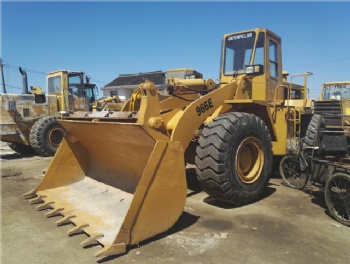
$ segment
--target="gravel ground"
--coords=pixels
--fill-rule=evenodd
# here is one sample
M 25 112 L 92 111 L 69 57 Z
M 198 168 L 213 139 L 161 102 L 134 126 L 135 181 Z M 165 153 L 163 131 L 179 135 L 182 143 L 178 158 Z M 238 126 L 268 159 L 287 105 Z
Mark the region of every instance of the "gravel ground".
M 60 216 L 46 218 L 43 211 L 38 211 L 24 199 L 21 195 L 37 186 L 42 177 L 42 173 L 52 159 L 35 156 L 23 156 L 13 153 L 5 144 L 1 142 L 0 153 L 2 202 L 1 227 L 1 249 L 2 263 L 6 264 L 77 263 L 230 263 L 350 263 L 350 228 L 342 225 L 332 219 L 327 212 L 322 192 L 315 187 L 300 191 L 287 188 L 281 184 L 282 180 L 278 178 L 271 179 L 269 186 L 261 200 L 253 204 L 241 207 L 232 207 L 214 203 L 201 190 L 194 176 L 194 168 L 187 167 L 188 195 L 186 206 L 177 223 L 169 230 L 135 246 L 129 247 L 126 254 L 104 258 L 97 258 L 92 255 L 102 247 L 98 245 L 83 247 L 79 244 L 87 237 L 84 233 L 70 236 L 66 233 L 73 225 L 56 226 L 55 222 L 61 218 Z

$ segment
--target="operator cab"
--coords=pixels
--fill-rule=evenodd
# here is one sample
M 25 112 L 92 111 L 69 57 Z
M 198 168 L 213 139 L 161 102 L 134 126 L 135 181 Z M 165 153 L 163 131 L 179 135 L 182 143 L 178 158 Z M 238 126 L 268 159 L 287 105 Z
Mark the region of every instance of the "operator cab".
M 229 34 L 225 34 L 223 38 L 220 75 L 221 82 L 229 82 L 241 75 L 249 75 L 253 77 L 248 80 L 252 83 L 248 83 L 247 88 L 243 93 L 241 99 L 274 100 L 274 94 L 277 93 L 278 99 L 283 101 L 283 88 L 278 86 L 283 84 L 282 75 L 281 50 L 281 38 L 268 30 L 263 28 L 258 28 L 251 30 Z
M 350 99 L 350 81 L 348 82 L 332 82 L 324 83 L 322 86 L 321 100 L 325 100 L 334 99 L 338 100 L 345 99 Z
M 96 100 L 97 88 L 96 84 L 91 84 L 88 76 L 85 76 L 85 83 L 84 80 L 84 72 L 78 72 L 62 70 L 60 71 L 52 72 L 48 74 L 47 81 L 47 93 L 50 95 L 56 95 L 60 106 L 60 111 L 67 111 L 69 112 L 79 110 L 85 110 L 85 111 L 90 109 L 90 104 Z

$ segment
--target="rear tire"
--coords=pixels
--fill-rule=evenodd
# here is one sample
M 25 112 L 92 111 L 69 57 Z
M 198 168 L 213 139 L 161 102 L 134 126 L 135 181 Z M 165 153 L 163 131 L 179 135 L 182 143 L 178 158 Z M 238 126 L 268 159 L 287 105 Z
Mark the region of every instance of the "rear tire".
M 270 134 L 264 122 L 259 117 L 247 113 L 231 112 L 216 118 L 203 129 L 203 136 L 199 139 L 196 154 L 196 169 L 197 177 L 202 187 L 212 198 L 236 205 L 242 205 L 250 203 L 258 199 L 267 186 L 270 176 L 272 165 L 272 147 Z
M 320 142 L 322 141 L 322 136 L 319 131 L 320 129 L 324 129 L 326 127 L 324 119 L 322 116 L 323 115 L 315 114 L 312 117 L 307 129 L 304 140 L 304 150 L 305 148 L 312 149 L 310 148 L 318 147 Z M 322 150 L 320 149 L 317 150 L 315 149 L 313 154 L 320 155 Z
M 33 154 L 35 153 L 34 149 L 30 146 L 22 144 L 16 143 L 8 143 L 8 146 L 14 151 L 20 154 L 26 154 L 24 155 Z
M 332 175 L 326 183 L 325 190 L 325 199 L 329 212 L 334 219 L 343 224 L 350 227 L 350 175 L 343 173 L 336 173 Z
M 65 134 L 65 130 L 57 121 L 57 117 L 51 117 L 47 117 L 39 119 L 33 126 L 30 133 L 30 141 L 31 145 L 36 152 L 40 155 L 47 156 L 53 156 L 56 152 Z

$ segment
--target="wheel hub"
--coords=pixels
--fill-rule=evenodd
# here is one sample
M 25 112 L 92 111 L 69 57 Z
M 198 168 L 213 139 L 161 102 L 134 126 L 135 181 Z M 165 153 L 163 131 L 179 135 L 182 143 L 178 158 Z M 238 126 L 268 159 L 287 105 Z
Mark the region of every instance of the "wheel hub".
M 48 141 L 51 146 L 55 148 L 59 148 L 58 147 L 62 140 L 64 136 L 64 132 L 63 130 L 59 128 L 54 128 L 56 129 L 51 130 L 48 136 Z
M 243 183 L 249 184 L 253 183 L 259 179 L 264 163 L 264 154 L 261 143 L 257 138 L 253 137 L 249 137 L 242 141 L 242 142 L 238 148 L 236 153 L 235 162 L 237 170 L 238 175 L 240 179 Z

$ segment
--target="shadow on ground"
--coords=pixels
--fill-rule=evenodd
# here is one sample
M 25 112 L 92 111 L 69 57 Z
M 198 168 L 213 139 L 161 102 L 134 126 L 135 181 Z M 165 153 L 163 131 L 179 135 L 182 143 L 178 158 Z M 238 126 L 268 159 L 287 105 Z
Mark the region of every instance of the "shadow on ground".
M 199 218 L 199 216 L 192 215 L 188 213 L 184 212 L 181 215 L 175 225 L 165 232 L 164 232 L 153 237 L 143 241 L 136 245 L 134 245 L 127 247 L 127 251 L 126 252 L 122 254 L 109 256 L 99 260 L 98 263 L 102 263 L 113 260 L 127 254 L 131 250 L 149 244 L 158 240 L 160 240 L 168 236 L 179 232 L 191 226 L 197 222 Z
M 13 160 L 27 158 L 34 157 L 37 155 L 33 153 L 34 154 L 22 154 L 18 153 L 2 154 L 0 152 L 0 159 L 7 160 Z

